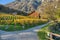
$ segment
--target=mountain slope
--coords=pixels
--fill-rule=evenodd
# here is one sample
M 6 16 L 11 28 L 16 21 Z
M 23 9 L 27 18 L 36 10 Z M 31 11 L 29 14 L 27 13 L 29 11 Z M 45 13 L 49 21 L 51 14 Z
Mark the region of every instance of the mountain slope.
M 41 0 L 17 0 L 11 3 L 6 5 L 7 6 L 10 8 L 17 9 L 15 10 L 23 11 L 27 13 L 31 13 L 33 11 L 37 10 L 38 6 L 40 6 L 42 2 Z
M 6 13 L 9 14 L 18 15 L 22 15 L 26 16 L 28 14 L 22 11 L 20 11 L 7 7 L 3 5 L 0 5 L 0 12 Z

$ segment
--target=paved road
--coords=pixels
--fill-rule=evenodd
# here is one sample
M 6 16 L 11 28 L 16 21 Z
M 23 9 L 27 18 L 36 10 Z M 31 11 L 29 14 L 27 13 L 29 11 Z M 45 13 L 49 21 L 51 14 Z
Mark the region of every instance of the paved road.
M 33 32 L 21 32 L 23 33 L 11 34 L 3 35 L 2 34 L 1 39 L 6 40 L 38 40 L 37 34 Z
M 38 40 L 37 31 L 41 28 L 47 25 L 48 25 L 48 23 L 43 25 L 42 25 L 34 27 L 35 28 L 31 28 L 26 30 L 21 31 L 9 32 L 2 31 L 0 30 L 1 39 L 0 40 Z

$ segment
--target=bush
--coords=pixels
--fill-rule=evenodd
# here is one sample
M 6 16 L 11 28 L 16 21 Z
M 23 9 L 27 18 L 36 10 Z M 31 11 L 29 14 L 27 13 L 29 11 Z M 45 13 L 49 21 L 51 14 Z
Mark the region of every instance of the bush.
M 54 24 L 49 27 L 50 31 L 51 32 L 55 33 L 60 34 L 60 23 L 56 23 L 58 24 Z

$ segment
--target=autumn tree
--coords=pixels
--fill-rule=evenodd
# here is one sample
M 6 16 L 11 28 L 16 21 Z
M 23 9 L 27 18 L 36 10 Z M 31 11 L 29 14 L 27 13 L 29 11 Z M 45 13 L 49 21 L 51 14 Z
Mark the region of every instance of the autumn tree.
M 46 3 L 45 5 L 44 3 L 44 7 L 43 12 L 47 14 L 45 15 L 48 15 L 48 19 L 50 20 L 54 20 L 52 21 L 57 22 L 57 17 L 60 13 L 58 11 L 59 7 L 60 9 L 59 4 L 60 4 L 59 0 L 57 1 L 56 0 L 47 2 Z M 58 13 L 58 14 L 57 15 L 57 13 Z

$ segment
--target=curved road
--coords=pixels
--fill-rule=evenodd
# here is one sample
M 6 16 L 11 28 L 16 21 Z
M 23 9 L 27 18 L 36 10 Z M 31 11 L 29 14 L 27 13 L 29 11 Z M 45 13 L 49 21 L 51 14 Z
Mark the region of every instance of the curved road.
M 10 32 L 2 31 L 0 29 L 0 35 L 1 39 L 0 40 L 38 40 L 37 31 L 41 29 L 43 27 L 49 24 L 47 23 L 48 24 L 39 25 L 41 26 L 36 26 L 36 27 L 25 30 L 21 31 Z

